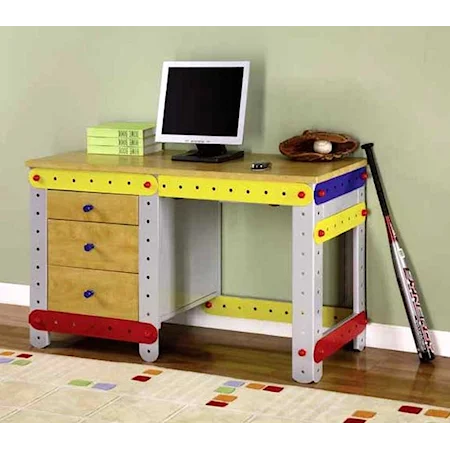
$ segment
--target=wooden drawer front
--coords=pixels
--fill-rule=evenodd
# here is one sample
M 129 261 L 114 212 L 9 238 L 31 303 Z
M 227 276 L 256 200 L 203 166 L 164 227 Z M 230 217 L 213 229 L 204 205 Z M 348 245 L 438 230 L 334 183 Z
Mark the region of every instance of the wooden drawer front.
M 129 195 L 107 194 L 78 192 L 49 190 L 47 199 L 48 203 L 48 217 L 51 219 L 62 219 L 82 221 L 137 225 L 138 223 L 138 197 Z
M 115 273 L 108 271 L 82 269 L 54 266 L 50 265 L 48 269 L 48 310 L 107 317 L 134 320 L 138 321 L 138 275 L 127 273 Z
M 76 221 L 48 220 L 48 263 L 55 265 L 126 272 L 138 273 L 138 226 L 77 222 Z M 93 248 L 87 251 L 93 244 Z

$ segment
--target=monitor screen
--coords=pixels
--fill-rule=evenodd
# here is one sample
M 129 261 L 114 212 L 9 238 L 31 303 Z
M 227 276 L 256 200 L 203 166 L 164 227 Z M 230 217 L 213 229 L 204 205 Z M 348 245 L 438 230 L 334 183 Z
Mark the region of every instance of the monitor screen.
M 189 62 L 179 63 L 167 63 L 163 75 L 157 125 L 157 138 L 162 142 L 185 142 L 233 144 L 238 144 L 242 143 L 248 79 L 248 66 L 246 62 L 232 63 L 228 62 L 202 63 Z

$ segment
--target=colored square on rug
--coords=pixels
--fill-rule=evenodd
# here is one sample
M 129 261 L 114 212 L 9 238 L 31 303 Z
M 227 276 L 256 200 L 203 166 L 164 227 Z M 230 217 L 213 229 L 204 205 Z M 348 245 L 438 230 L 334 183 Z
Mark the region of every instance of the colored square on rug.
M 224 407 L 228 405 L 228 403 L 224 402 L 217 401 L 213 400 L 211 400 L 206 404 L 207 406 Z
M 354 417 L 368 419 L 373 418 L 376 414 L 376 413 L 371 411 L 357 410 L 351 415 Z
M 32 361 L 21 359 L 23 360 L 16 360 L 10 364 L 14 365 L 23 366 L 24 366 L 28 365 L 32 363 Z
M 230 403 L 237 399 L 238 397 L 232 395 L 228 395 L 220 394 L 220 395 L 215 396 L 213 400 L 217 401 Z
M 133 376 L 132 380 L 142 382 L 146 382 L 151 379 L 151 377 L 139 375 L 134 377 Z
M 153 375 L 155 376 L 160 374 L 164 372 L 162 370 L 152 369 L 148 369 L 143 372 L 144 373 L 149 375 Z
M 10 356 L 14 354 L 14 352 L 10 351 L 4 351 L 0 353 L 0 356 Z
M 75 380 L 71 380 L 68 384 L 74 386 L 82 387 L 86 387 L 92 384 L 92 381 L 85 380 L 81 379 L 73 379 Z
M 405 405 L 399 408 L 399 410 L 400 412 L 412 414 L 419 414 L 422 410 L 423 408 L 418 407 L 414 406 Z
M 270 386 L 266 386 L 263 390 L 265 391 L 276 392 L 276 393 L 280 392 L 284 389 L 283 387 L 268 385 Z
M 264 384 L 254 383 L 249 383 L 244 387 L 251 389 L 259 390 L 264 388 L 265 386 Z
M 25 353 L 20 353 L 22 354 L 17 355 L 17 358 L 22 358 L 27 359 L 32 357 L 33 355 Z
M 9 363 L 15 359 L 12 358 L 0 357 L 0 364 L 5 364 Z
M 366 420 L 355 418 L 348 418 L 343 422 L 346 423 L 365 423 L 366 421 Z
M 97 383 L 92 386 L 93 389 L 97 389 L 107 391 L 112 389 L 116 387 L 116 384 L 108 383 Z
M 234 392 L 237 389 L 230 387 L 221 386 L 215 390 L 215 392 L 225 394 L 230 394 Z
M 235 388 L 243 386 L 246 383 L 242 381 L 233 380 L 229 380 L 222 385 L 230 387 L 235 387 Z
M 430 409 L 425 412 L 426 417 L 427 416 L 428 416 L 446 419 L 450 417 L 450 411 L 445 410 L 431 409 Z

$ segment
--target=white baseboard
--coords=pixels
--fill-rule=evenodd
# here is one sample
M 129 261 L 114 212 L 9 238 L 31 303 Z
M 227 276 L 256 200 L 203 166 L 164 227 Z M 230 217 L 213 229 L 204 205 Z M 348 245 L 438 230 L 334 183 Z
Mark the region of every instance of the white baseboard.
M 369 323 L 367 328 L 366 343 L 367 347 L 386 349 L 416 353 L 416 348 L 410 328 L 401 326 L 387 325 L 375 323 Z M 431 338 L 435 348 L 436 355 L 450 357 L 450 332 L 444 331 L 430 330 Z
M 202 327 L 285 337 L 292 337 L 292 329 L 291 324 L 217 316 L 205 313 L 199 306 L 168 321 L 168 322 Z M 398 326 L 373 323 L 369 323 L 367 330 L 367 347 L 416 353 L 416 348 L 409 327 Z M 0 283 L 0 303 L 24 306 L 30 306 L 30 286 L 4 283 Z M 435 346 L 436 354 L 441 356 L 450 357 L 450 332 L 444 331 L 431 331 L 431 336 Z
M 30 287 L 27 285 L 14 284 L 6 283 L 0 283 L 0 304 L 7 304 L 25 306 L 30 306 Z

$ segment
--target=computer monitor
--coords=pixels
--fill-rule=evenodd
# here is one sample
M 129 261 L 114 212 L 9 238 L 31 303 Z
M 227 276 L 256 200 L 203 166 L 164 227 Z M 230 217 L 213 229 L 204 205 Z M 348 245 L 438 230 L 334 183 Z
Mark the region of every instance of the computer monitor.
M 156 130 L 156 141 L 166 143 L 179 143 L 196 144 L 197 149 L 173 156 L 172 160 L 203 162 L 221 162 L 243 157 L 244 151 L 228 151 L 225 145 L 240 145 L 243 141 L 250 61 L 216 61 L 212 62 L 202 61 L 174 61 L 163 63 L 161 85 Z

